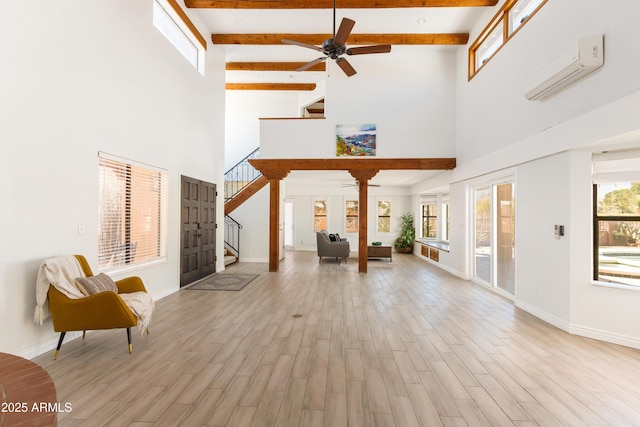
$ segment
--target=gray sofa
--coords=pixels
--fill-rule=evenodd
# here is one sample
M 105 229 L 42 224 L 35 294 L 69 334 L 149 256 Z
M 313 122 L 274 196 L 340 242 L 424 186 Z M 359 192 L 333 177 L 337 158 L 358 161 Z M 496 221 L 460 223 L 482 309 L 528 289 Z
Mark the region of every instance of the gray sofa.
M 336 241 L 331 241 L 329 233 L 325 230 L 317 232 L 317 250 L 319 258 L 319 262 L 322 262 L 323 257 L 337 258 L 339 264 L 343 258 L 346 263 L 350 253 L 349 242 L 344 238 L 337 237 Z

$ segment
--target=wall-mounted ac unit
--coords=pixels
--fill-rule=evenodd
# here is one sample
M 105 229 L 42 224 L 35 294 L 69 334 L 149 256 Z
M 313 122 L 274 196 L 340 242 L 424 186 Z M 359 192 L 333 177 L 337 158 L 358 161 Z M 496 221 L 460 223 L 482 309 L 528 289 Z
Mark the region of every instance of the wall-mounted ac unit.
M 604 64 L 603 35 L 584 36 L 579 40 L 577 54 L 575 48 L 560 57 L 537 73 L 528 81 L 525 93 L 525 97 L 530 100 L 542 100 L 549 97 L 566 88 L 600 67 Z

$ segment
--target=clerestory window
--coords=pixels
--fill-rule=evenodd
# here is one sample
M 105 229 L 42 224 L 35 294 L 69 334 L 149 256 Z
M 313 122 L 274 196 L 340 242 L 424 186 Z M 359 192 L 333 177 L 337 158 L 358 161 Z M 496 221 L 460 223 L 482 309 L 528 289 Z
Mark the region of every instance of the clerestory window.
M 204 76 L 204 60 L 206 48 L 206 41 L 182 9 L 175 0 L 153 0 L 153 24 L 200 73 Z
M 490 61 L 501 48 L 506 43 L 516 34 L 518 30 L 532 18 L 540 9 L 545 4 L 547 0 L 507 0 L 503 6 L 480 34 L 478 38 L 474 41 L 469 50 L 469 80 L 489 61 Z

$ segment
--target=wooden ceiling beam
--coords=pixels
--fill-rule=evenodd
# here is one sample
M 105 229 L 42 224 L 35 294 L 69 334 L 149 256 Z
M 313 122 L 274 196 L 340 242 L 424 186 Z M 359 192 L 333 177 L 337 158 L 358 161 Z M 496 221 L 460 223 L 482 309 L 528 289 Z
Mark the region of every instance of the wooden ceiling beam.
M 369 158 L 365 159 L 357 158 L 334 158 L 332 159 L 252 159 L 248 162 L 265 175 L 264 171 L 277 170 L 348 170 L 353 176 L 354 171 L 364 170 L 450 170 L 456 167 L 456 158 Z
M 294 71 L 307 63 L 304 62 L 228 62 L 226 65 L 226 70 L 231 71 Z M 326 71 L 326 63 L 322 62 L 304 71 Z
M 361 45 L 385 44 L 398 45 L 463 45 L 467 44 L 469 37 L 469 33 L 429 34 L 403 33 L 405 34 L 350 34 L 348 41 L 348 46 Z M 253 34 L 212 34 L 211 38 L 214 44 L 219 45 L 229 45 L 233 44 L 248 45 L 283 45 L 282 40 L 289 39 L 308 44 L 320 46 L 326 40 L 333 36 L 329 34 L 295 34 L 255 33 Z
M 185 5 L 190 8 L 242 9 L 331 9 L 333 5 L 332 1 L 322 0 L 225 0 L 221 1 L 211 0 L 185 0 Z M 499 0 L 373 0 L 337 0 L 337 8 L 344 9 L 379 8 L 407 8 L 430 7 L 474 7 L 495 6 Z
M 273 91 L 277 90 L 296 91 L 310 91 L 315 90 L 317 84 L 313 83 L 298 83 L 300 84 L 292 83 L 226 83 L 226 90 L 269 90 Z

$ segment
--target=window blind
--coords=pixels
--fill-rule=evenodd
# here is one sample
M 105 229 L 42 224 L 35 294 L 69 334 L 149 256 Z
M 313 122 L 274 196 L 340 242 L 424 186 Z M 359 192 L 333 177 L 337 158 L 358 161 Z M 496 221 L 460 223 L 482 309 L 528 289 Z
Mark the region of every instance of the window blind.
M 167 251 L 167 227 L 168 174 L 164 171 L 137 164 L 133 162 L 100 154 L 99 159 L 99 221 L 98 244 L 99 266 L 102 270 L 140 264 L 166 257 Z
M 435 204 L 437 203 L 437 195 L 433 194 L 434 195 L 425 195 L 421 196 L 421 203 L 422 205 Z
M 598 153 L 594 153 L 592 157 L 593 173 L 593 182 L 596 184 L 602 184 L 622 182 L 636 182 L 640 181 L 640 149 L 630 149 L 628 150 L 621 150 Z

